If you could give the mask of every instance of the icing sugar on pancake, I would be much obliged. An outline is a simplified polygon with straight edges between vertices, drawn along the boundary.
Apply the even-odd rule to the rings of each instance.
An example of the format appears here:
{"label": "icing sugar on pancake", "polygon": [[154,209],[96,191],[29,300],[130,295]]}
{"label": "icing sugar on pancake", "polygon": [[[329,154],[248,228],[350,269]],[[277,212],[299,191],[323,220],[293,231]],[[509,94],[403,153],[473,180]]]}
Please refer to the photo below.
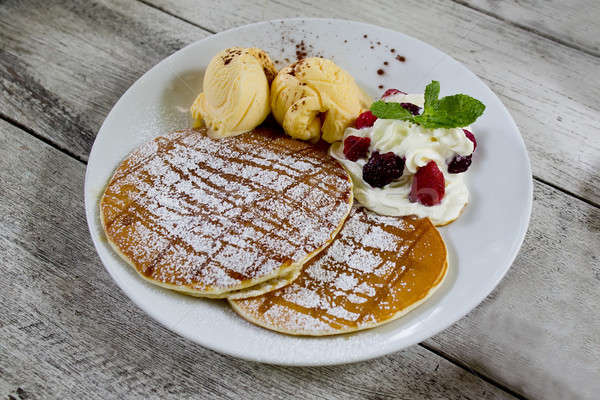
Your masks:
{"label": "icing sugar on pancake", "polygon": [[312,145],[287,138],[267,129],[259,129],[237,137],[218,139],[210,139],[203,130],[182,130],[159,137],[135,150],[121,164],[110,181],[100,202],[100,215],[106,235],[113,248],[145,278],[158,285],[196,296],[225,297],[231,292],[237,298],[244,297],[243,291],[248,288],[250,295],[280,287],[285,280],[293,279],[300,267],[333,239],[350,211],[352,203],[352,184],[345,170],[332,158]]}
{"label": "icing sugar on pancake", "polygon": [[405,314],[423,302],[439,287],[447,273],[447,254],[445,245],[439,233],[429,220],[412,217],[391,217],[378,215],[363,208],[354,207],[344,226],[332,244],[305,265],[299,277],[289,285],[261,296],[239,300],[230,300],[230,304],[241,316],[258,325],[280,332],[297,335],[331,335],[370,328],[391,321]]}

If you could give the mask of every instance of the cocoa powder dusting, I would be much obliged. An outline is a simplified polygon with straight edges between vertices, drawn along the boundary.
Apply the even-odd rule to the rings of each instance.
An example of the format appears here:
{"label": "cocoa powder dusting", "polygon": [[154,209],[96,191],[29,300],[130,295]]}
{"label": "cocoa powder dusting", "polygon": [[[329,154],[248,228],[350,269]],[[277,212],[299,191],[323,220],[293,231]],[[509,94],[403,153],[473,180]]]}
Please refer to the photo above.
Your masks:
{"label": "cocoa powder dusting", "polygon": [[[294,44],[295,58],[296,61],[302,60],[308,57],[319,57],[322,55],[314,53],[313,45],[306,42],[306,38],[299,40],[296,38],[292,38],[284,34],[281,38],[285,45]],[[288,64],[293,61],[289,58],[285,58],[284,61]],[[286,47],[282,47],[281,50],[282,56],[286,51]],[[283,63],[283,61],[280,62]]]}
{"label": "cocoa powder dusting", "polygon": [[306,46],[303,39],[301,42],[297,44],[296,45],[296,58],[299,60],[301,60],[307,57],[308,54],[306,50]]}
{"label": "cocoa powder dusting", "polygon": [[242,54],[242,51],[238,49],[227,49],[226,53],[225,54],[222,58],[223,62],[224,65],[228,65],[234,58]]}

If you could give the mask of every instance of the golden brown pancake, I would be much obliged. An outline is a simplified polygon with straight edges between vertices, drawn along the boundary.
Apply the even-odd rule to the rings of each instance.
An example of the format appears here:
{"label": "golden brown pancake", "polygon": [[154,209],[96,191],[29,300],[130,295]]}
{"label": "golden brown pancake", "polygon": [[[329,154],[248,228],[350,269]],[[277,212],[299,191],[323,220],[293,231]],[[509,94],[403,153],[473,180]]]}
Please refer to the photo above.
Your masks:
{"label": "golden brown pancake", "polygon": [[341,227],[352,206],[352,183],[346,172],[335,160],[312,145],[288,138],[269,129],[259,129],[233,138],[210,139],[204,130],[189,130],[174,132],[154,139],[133,152],[122,162],[111,179],[100,202],[100,215],[107,238],[115,250],[145,278],[155,284],[196,296],[226,297],[230,294],[243,298],[245,289],[251,296],[277,288],[295,278],[302,264],[330,243]]}
{"label": "golden brown pancake", "polygon": [[227,295],[227,299],[240,299],[258,296],[271,291],[278,289],[287,285],[294,281],[300,275],[302,268],[299,267],[276,277],[247,288],[236,291],[228,292]]}
{"label": "golden brown pancake", "polygon": [[437,230],[427,218],[382,216],[355,206],[339,234],[330,246],[304,265],[301,275],[289,285],[260,296],[239,300],[230,300],[231,307],[243,317],[256,324],[275,331],[296,335],[330,335],[366,329],[380,325],[400,317],[420,304],[438,288],[447,273],[447,251],[443,240]]}

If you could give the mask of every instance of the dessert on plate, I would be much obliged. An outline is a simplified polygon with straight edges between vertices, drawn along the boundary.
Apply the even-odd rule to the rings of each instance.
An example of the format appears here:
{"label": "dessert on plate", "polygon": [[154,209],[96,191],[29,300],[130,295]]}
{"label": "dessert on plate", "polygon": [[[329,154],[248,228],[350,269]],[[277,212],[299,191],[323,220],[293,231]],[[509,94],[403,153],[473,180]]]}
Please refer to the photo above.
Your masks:
{"label": "dessert on plate", "polygon": [[374,104],[348,73],[327,58],[307,57],[277,71],[268,54],[259,48],[232,47],[214,55],[205,72],[202,91],[190,107],[194,127],[160,136],[133,151],[117,168],[100,199],[100,221],[110,244],[143,278],[157,285],[193,296],[226,298],[241,317],[268,329],[294,335],[330,335],[371,328],[399,318],[426,300],[443,282],[448,270],[447,251],[442,237],[435,227],[455,220],[468,201],[468,191],[463,179],[477,145],[470,126],[486,107],[473,98],[462,94],[439,98],[439,83],[433,81],[422,94],[410,95],[392,88]]}
{"label": "dessert on plate", "polygon": [[156,138],[131,153],[120,165],[111,179],[100,201],[101,222],[108,240],[114,249],[144,278],[155,284],[194,296],[220,297],[252,295],[274,289],[296,277],[301,266],[330,242],[341,227],[352,206],[352,185],[347,173],[337,162],[311,144],[294,140],[266,129],[258,129],[238,137],[211,139],[204,130],[186,129]]}
{"label": "dessert on plate", "polygon": [[359,203],[371,210],[384,215],[397,216],[414,215],[428,218],[437,226],[446,225],[458,217],[468,202],[469,193],[463,177],[470,165],[477,143],[469,125],[482,114],[485,107],[477,100],[461,94],[438,99],[440,87],[438,82],[434,81],[426,87],[425,94],[407,94],[396,89],[387,90],[380,101],[373,103],[370,110],[359,115],[354,126],[346,129],[343,142],[332,144],[330,154],[343,164],[353,178],[355,197]]}
{"label": "dessert on plate", "polygon": [[235,311],[247,320],[264,327],[287,334],[318,336],[344,333],[371,328],[397,319],[422,303],[439,288],[447,273],[446,247],[439,233],[428,219],[412,217],[397,218],[378,215],[361,207],[355,206],[338,236],[330,246],[306,263],[299,278],[283,288],[256,297],[229,301]]}

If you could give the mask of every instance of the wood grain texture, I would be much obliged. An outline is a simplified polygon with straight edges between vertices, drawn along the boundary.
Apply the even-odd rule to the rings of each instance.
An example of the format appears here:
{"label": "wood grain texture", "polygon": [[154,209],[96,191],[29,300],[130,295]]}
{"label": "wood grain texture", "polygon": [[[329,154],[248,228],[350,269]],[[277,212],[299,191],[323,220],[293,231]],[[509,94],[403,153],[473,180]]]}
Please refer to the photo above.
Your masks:
{"label": "wood grain texture", "polygon": [[208,33],[136,1],[51,1],[4,1],[0,6],[0,104],[0,113],[17,121],[82,159],[86,159],[100,125],[114,104],[127,88],[147,70],[167,56],[189,43],[205,37]]}
{"label": "wood grain texture", "polygon": [[[36,381],[36,390],[41,390],[41,382],[51,379],[62,390],[61,378],[77,388],[69,396],[116,381],[125,382],[126,389],[141,396],[151,379],[156,379],[157,395],[167,395],[168,374],[176,373],[174,381],[185,380],[185,384],[175,394],[189,394],[194,378],[216,386],[221,373],[226,383],[251,385],[246,379],[226,370],[255,371],[270,389],[280,382],[273,396],[304,389],[318,397],[327,397],[326,387],[341,391],[341,385],[349,385],[348,390],[340,393],[379,398],[391,397],[399,385],[408,385],[402,395],[410,399],[415,392],[423,397],[439,395],[411,380],[422,374],[430,381],[453,386],[452,379],[469,380],[443,361],[447,375],[437,376],[427,369],[441,361],[429,361],[432,356],[417,347],[379,360],[347,367],[302,369],[269,367],[233,360],[193,345],[175,336],[148,319],[121,294],[97,260],[88,236],[82,204],[83,165],[4,123],[0,123],[1,130],[0,184],[7,189],[0,204],[0,256],[8,272],[0,291],[1,326],[0,379],[8,389]],[[600,370],[600,328],[595,309],[600,300],[600,247],[600,213],[597,209],[542,184],[536,184],[534,214],[529,232],[519,257],[498,289],[479,307],[448,330],[427,341],[426,345],[447,354],[531,398],[595,398]],[[115,384],[109,397],[122,396],[124,389]],[[450,392],[441,397],[452,398],[454,389],[445,387]],[[302,383],[294,383],[291,376],[299,375]],[[414,375],[397,377],[401,370]],[[174,362],[163,354],[175,355]],[[228,390],[235,394],[235,387],[227,386]],[[36,367],[36,359],[45,361]],[[480,390],[468,385],[466,390]]]}
{"label": "wood grain texture", "polygon": [[[306,369],[280,368],[242,362],[206,350],[177,337],[148,319],[119,292],[97,260],[88,236],[82,204],[83,165],[4,123],[0,125],[0,257],[7,272],[0,285],[0,395],[18,398],[216,397],[231,398],[247,393],[249,397],[376,398],[501,398],[507,395],[419,347],[374,361],[350,366]],[[342,7],[324,2],[263,2],[251,7],[240,1],[215,4],[204,2],[152,0],[153,4],[214,31],[259,20],[299,15],[326,16],[359,19],[408,33],[441,48],[483,77],[508,106],[527,140],[535,175],[597,203],[600,197],[599,155],[599,60],[593,57],[452,2],[401,2],[350,1]],[[522,251],[501,286],[476,310],[426,344],[532,398],[595,398],[599,389],[600,363],[597,306],[600,302],[600,233],[598,209],[537,182],[532,223]],[[0,10],[0,111],[84,160],[103,118],[127,87],[149,67],[182,46],[205,36],[206,32],[141,3],[115,1],[84,2],[3,1]],[[430,24],[432,14],[438,23]]]}
{"label": "wood grain texture", "polygon": [[303,399],[413,399],[417,398],[462,399],[503,399],[511,396],[420,346],[369,362],[336,367],[306,368],[278,367],[238,360],[212,352],[177,336],[151,320],[119,291],[97,258],[87,228],[83,207],[83,191],[84,165],[0,120],[0,183],[3,188],[0,204],[0,259],[4,273],[0,288],[0,396],[33,399],[192,398],[215,399],[255,398],[260,399],[298,398]]}
{"label": "wood grain texture", "polygon": [[531,222],[523,247],[507,275],[493,293],[470,314],[442,333],[427,341],[428,345],[467,364],[472,368],[508,386],[529,398],[552,399],[597,399],[600,392],[600,319],[597,314],[600,301],[600,210],[542,184],[536,184]]}
{"label": "wood grain texture", "polygon": [[343,7],[337,2],[315,1],[264,1],[252,3],[241,0],[215,2],[208,0],[144,0],[158,7],[210,30],[220,31],[260,20],[302,16],[342,18],[367,22],[403,32],[429,43],[460,61],[484,80],[501,99],[514,117],[524,138],[531,158],[534,175],[594,202],[600,204],[600,175],[596,172],[600,166],[600,91],[600,58],[586,54],[451,1],[435,0],[424,3],[418,0],[345,0]]}
{"label": "wood grain texture", "polygon": [[482,11],[561,42],[575,47],[595,55],[600,56],[600,10],[600,3],[596,0],[572,0],[568,1],[558,0],[521,1],[517,0],[455,0],[461,3]]}

